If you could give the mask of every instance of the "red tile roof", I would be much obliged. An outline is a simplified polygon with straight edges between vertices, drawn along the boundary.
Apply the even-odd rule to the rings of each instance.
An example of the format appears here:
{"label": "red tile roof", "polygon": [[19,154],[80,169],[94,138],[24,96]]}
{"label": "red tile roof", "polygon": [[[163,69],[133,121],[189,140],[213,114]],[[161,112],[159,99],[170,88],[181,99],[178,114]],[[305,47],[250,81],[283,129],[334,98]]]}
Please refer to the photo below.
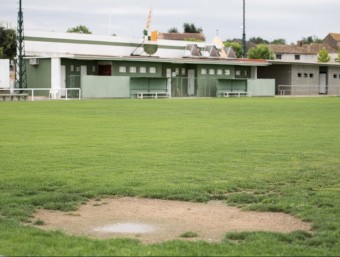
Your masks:
{"label": "red tile roof", "polygon": [[273,51],[277,54],[318,54],[323,47],[325,47],[328,52],[331,53],[337,53],[337,50],[327,44],[313,44],[305,45],[305,44],[301,46],[299,45],[272,45],[270,46]]}

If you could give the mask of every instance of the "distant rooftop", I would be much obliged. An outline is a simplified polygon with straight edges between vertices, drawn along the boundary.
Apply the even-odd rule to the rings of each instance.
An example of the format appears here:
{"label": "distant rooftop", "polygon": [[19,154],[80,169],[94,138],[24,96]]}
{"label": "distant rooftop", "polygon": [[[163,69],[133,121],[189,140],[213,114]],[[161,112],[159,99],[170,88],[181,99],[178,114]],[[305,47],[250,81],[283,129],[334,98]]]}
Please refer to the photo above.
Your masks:
{"label": "distant rooftop", "polygon": [[335,40],[340,42],[340,34],[338,33],[330,33],[329,35],[335,39]]}
{"label": "distant rooftop", "polygon": [[198,40],[203,42],[205,41],[205,37],[204,34],[200,33],[159,33],[159,39],[170,40],[175,40],[184,41],[189,39],[193,39]]}
{"label": "distant rooftop", "polygon": [[323,47],[325,47],[329,54],[330,53],[337,53],[337,50],[327,44],[304,44],[302,45],[272,45],[270,46],[273,51],[277,54],[318,54]]}

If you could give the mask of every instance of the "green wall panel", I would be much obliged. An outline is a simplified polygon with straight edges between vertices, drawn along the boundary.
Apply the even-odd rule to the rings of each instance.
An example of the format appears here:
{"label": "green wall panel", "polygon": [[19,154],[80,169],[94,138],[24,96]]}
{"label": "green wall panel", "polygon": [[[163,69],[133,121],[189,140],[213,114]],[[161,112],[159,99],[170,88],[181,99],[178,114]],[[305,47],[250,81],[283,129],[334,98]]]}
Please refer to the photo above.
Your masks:
{"label": "green wall panel", "polygon": [[252,80],[248,80],[248,92],[252,93],[251,94],[251,96],[275,96],[275,79],[256,79]]}
{"label": "green wall panel", "polygon": [[82,98],[130,98],[130,77],[122,77],[100,76],[82,76],[81,80],[82,94]]}
{"label": "green wall panel", "polygon": [[[39,59],[39,65],[30,65],[29,63],[29,59],[27,59],[26,62],[27,85],[28,88],[51,88],[51,59]],[[47,96],[49,95],[49,91],[36,91],[35,94],[37,96]]]}

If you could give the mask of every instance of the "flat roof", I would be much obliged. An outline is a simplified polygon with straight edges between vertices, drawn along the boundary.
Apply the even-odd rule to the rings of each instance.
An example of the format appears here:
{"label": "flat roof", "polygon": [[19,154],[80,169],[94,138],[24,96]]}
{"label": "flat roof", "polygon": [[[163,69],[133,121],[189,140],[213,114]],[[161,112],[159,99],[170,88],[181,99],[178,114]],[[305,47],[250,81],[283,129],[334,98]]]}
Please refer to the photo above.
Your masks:
{"label": "flat roof", "polygon": [[112,61],[123,61],[146,62],[170,63],[179,64],[199,64],[222,65],[228,65],[251,66],[267,66],[271,64],[267,60],[245,59],[232,59],[210,58],[199,57],[195,58],[191,57],[177,58],[162,58],[153,56],[149,57],[145,56],[107,56],[77,55],[67,56],[60,58],[83,60],[89,60]]}

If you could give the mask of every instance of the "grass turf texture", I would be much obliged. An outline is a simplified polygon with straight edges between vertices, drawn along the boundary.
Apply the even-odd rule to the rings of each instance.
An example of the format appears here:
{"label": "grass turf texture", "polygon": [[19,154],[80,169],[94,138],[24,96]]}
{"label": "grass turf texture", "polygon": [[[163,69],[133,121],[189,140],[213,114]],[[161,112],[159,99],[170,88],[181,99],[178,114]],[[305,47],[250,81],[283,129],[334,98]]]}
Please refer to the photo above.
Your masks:
{"label": "grass turf texture", "polygon": [[[0,104],[0,157],[0,255],[155,255],[308,255],[339,255],[340,248],[340,98],[248,98],[244,99],[147,100],[118,100],[39,102],[5,102]],[[190,242],[175,241],[152,245],[143,245],[133,240],[94,240],[83,237],[71,237],[58,232],[46,232],[19,224],[27,220],[37,208],[43,208],[67,211],[74,210],[87,199],[118,195],[193,201],[207,201],[213,199],[222,199],[233,205],[251,210],[266,211],[282,211],[312,222],[315,233],[296,232],[286,235],[275,233],[228,233],[222,243]]]}

